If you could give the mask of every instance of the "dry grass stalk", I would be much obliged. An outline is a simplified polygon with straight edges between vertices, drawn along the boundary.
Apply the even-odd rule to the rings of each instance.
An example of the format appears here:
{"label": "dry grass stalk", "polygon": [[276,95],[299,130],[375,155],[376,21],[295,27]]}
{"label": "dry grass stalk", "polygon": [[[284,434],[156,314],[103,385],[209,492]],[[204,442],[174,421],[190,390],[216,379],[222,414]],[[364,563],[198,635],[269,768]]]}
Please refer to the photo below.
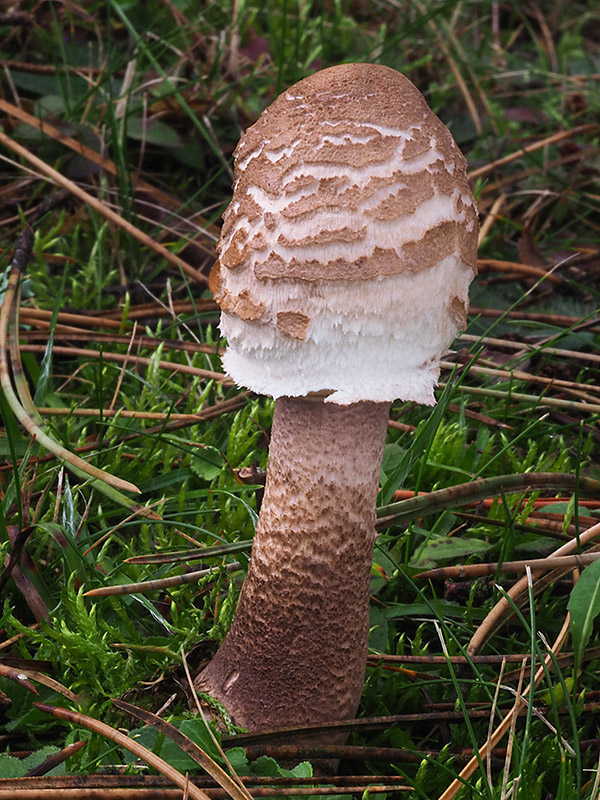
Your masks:
{"label": "dry grass stalk", "polygon": [[193,281],[205,284],[208,280],[186,261],[174,254],[147,234],[116,213],[104,203],[82,189],[76,184],[48,165],[41,159],[0,131],[0,142],[19,156],[27,161],[54,184],[66,189],[72,194],[85,203],[110,222],[120,228],[154,253],[188,276]]}
{"label": "dry grass stalk", "polygon": [[[506,597],[501,598],[488,614],[476,631],[469,644],[467,651],[469,655],[477,654],[491,633],[499,627],[508,616],[512,615],[512,609],[510,603],[517,603],[528,587],[527,577],[524,576],[509,590]],[[590,543],[600,535],[600,522],[563,545],[554,552],[553,557],[556,558],[571,554],[584,545]],[[567,568],[561,572],[569,570]]]}
{"label": "dry grass stalk", "polygon": [[99,721],[80,713],[42,703],[34,704],[40,711],[48,713],[57,718],[85,728],[107,738],[115,744],[128,750],[144,762],[169,779],[182,790],[187,791],[191,800],[209,800],[208,795],[189,781],[169,764],[152,752],[121,732]]}
{"label": "dry grass stalk", "polygon": [[592,133],[597,131],[599,127],[597,123],[589,123],[583,125],[577,126],[566,131],[561,131],[534,142],[510,154],[474,170],[470,171],[468,176],[470,180],[474,180],[510,163],[528,154],[548,146],[584,133]]}
{"label": "dry grass stalk", "polygon": [[584,567],[600,558],[600,552],[564,556],[504,562],[497,562],[452,566],[437,568],[418,573],[415,578],[434,580],[438,579],[455,579],[479,577],[488,575],[525,572],[528,567],[534,572],[541,572],[551,569],[569,569],[579,567]]}
{"label": "dry grass stalk", "polygon": [[[92,359],[101,358],[105,361],[112,361],[120,363],[128,362],[136,366],[150,366],[152,359],[144,357],[81,348],[53,346],[53,354],[71,357],[80,357]],[[161,360],[157,363],[161,369],[187,374],[213,380],[224,385],[233,385],[230,379],[223,373],[168,361]],[[44,345],[26,344],[21,346],[21,350],[25,352],[43,353],[46,349]]]}
{"label": "dry grass stalk", "polygon": [[544,346],[527,342],[514,341],[510,340],[492,337],[482,337],[464,333],[457,338],[461,341],[520,351],[522,350],[529,353],[556,356],[600,363],[600,355],[592,353],[586,353],[558,348]]}
{"label": "dry grass stalk", "polygon": [[[523,703],[519,700],[501,722],[481,747],[476,755],[472,757],[468,763],[437,800],[452,800],[458,792],[474,773],[482,760],[487,757],[487,752],[495,747],[512,726],[513,717],[519,715],[523,707]],[[532,697],[534,691],[552,662],[552,657],[549,653],[545,659],[545,663],[537,669],[533,680],[524,690],[523,697],[528,700]],[[552,647],[552,655],[557,656],[568,636],[570,617],[568,613],[560,631]]]}

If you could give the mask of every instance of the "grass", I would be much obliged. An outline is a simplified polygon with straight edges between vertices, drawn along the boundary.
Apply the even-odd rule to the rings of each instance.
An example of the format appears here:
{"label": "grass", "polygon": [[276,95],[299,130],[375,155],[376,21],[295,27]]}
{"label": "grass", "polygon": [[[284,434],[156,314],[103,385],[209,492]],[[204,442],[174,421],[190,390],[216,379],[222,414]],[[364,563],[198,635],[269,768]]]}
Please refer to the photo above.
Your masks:
{"label": "grass", "polygon": [[[0,674],[4,752],[44,761],[51,749],[86,742],[65,761],[69,772],[93,772],[134,759],[75,716],[68,724],[32,703],[60,706],[119,728],[137,729],[140,740],[184,773],[193,762],[151,726],[143,728],[110,701],[120,697],[168,717],[218,760],[203,723],[188,712],[184,660],[193,674],[214,649],[231,623],[253,533],[273,403],[238,390],[220,376],[217,314],[206,284],[221,214],[231,194],[231,155],[241,133],[280,90],[320,67],[346,61],[374,61],[400,69],[419,86],[467,155],[482,222],[480,275],[472,290],[469,326],[444,370],[435,410],[395,404],[382,473],[380,533],[373,564],[371,651],[362,701],[340,768],[357,793],[366,774],[378,783],[402,781],[420,798],[597,798],[599,775],[596,723],[598,682],[597,563],[530,573],[503,573],[501,563],[593,550],[592,527],[598,523],[598,359],[599,329],[598,126],[599,14],[586,4],[333,2],[191,3],[107,1],[77,4],[21,3],[11,18],[0,14],[2,160],[2,257],[6,288],[17,240],[27,222],[34,231],[32,254],[20,284],[20,325],[12,316],[10,362],[23,406],[29,385],[43,430],[63,447],[141,489],[135,501],[161,519],[145,516],[109,486],[67,468],[18,425],[5,396],[2,401],[0,540],[2,575]],[[287,770],[290,750],[302,764],[308,755],[283,733],[275,740],[224,738],[239,772],[306,783],[309,767]],[[209,567],[209,575],[150,591],[91,597],[84,591],[169,577]],[[483,498],[452,500],[453,487],[508,474],[514,483]],[[17,762],[0,754],[0,776],[24,774],[34,762]],[[501,725],[505,735],[477,757],[462,789],[460,772]],[[393,505],[414,492],[437,492],[416,509]],[[28,674],[39,695],[33,694],[10,670]],[[557,473],[530,490],[531,473]],[[426,580],[418,573],[442,566],[448,571]],[[487,577],[470,573],[480,563],[491,563]],[[189,567],[169,552],[188,550]],[[534,679],[533,704],[521,699]]]}

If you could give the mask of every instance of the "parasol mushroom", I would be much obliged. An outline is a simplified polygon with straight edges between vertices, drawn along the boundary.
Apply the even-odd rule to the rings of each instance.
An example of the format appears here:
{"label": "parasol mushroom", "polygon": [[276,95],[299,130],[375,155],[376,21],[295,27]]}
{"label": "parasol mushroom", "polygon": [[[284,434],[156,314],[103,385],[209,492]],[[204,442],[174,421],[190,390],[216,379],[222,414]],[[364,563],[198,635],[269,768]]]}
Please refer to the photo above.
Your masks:
{"label": "parasol mushroom", "polygon": [[236,383],[276,398],[266,486],[247,574],[232,627],[214,658],[195,680],[196,687],[223,703],[237,723],[251,730],[354,717],[360,699],[366,661],[370,578],[378,485],[391,400],[400,399],[433,405],[440,359],[465,321],[468,289],[476,268],[477,218],[475,203],[466,179],[466,163],[449,132],[409,80],[391,68],[369,64],[348,64],[319,71],[283,92],[244,135],[236,149],[234,195],[225,215],[211,287],[222,311],[221,329],[228,342],[223,364]]}

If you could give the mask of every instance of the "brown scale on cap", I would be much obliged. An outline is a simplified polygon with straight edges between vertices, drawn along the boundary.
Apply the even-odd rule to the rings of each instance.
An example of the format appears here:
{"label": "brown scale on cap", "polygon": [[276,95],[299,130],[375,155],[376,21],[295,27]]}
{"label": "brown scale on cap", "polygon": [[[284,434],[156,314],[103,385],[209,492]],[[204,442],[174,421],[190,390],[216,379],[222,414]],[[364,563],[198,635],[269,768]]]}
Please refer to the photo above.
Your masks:
{"label": "brown scale on cap", "polygon": [[454,221],[440,222],[436,227],[428,229],[418,241],[405,244],[402,248],[406,270],[418,271],[434,265],[453,252],[458,250],[465,260],[469,257],[471,246],[471,237],[465,234],[464,226]]}
{"label": "brown scale on cap", "polygon": [[366,226],[355,230],[346,227],[341,229],[337,229],[320,232],[314,236],[309,234],[300,239],[289,239],[282,234],[278,238],[278,243],[286,247],[314,245],[320,243],[322,244],[330,242],[342,242],[347,243],[364,239],[366,234]]}
{"label": "brown scale on cap", "polygon": [[409,160],[425,154],[430,148],[430,139],[429,135],[421,131],[417,131],[413,136],[404,146],[402,153],[403,157],[408,161]]}
{"label": "brown scale on cap", "polygon": [[467,321],[467,310],[465,302],[461,298],[454,296],[450,303],[450,312],[454,317],[457,327],[462,328],[466,327]]}
{"label": "brown scale on cap", "polygon": [[[403,186],[394,193],[386,196],[373,208],[366,209],[364,213],[369,217],[380,220],[388,220],[399,219],[416,211],[420,204],[434,196],[434,177],[428,173],[426,175],[408,176],[401,177]],[[390,178],[375,178],[367,188],[373,195],[385,188],[398,182],[399,178],[396,173]]]}
{"label": "brown scale on cap", "polygon": [[304,339],[306,335],[310,319],[307,315],[296,311],[284,311],[277,314],[277,328],[292,338],[300,340]]}
{"label": "brown scale on cap", "polygon": [[221,295],[219,300],[222,310],[232,313],[244,320],[254,320],[259,319],[263,316],[265,308],[264,303],[253,301],[248,290],[242,290],[238,295],[234,296],[225,290]]}

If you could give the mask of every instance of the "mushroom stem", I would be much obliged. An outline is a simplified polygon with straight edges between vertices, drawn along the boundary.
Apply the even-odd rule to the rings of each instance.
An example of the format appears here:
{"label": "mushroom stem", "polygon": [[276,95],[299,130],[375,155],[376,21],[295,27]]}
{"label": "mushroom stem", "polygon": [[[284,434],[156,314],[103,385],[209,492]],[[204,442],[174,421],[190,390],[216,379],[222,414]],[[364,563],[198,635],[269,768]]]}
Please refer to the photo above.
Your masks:
{"label": "mushroom stem", "polygon": [[375,509],[390,403],[362,402],[344,406],[302,398],[283,397],[276,400],[265,492],[256,531],[249,570],[242,590],[235,620],[218,653],[195,681],[196,687],[221,701],[238,725],[255,730],[354,717],[364,682],[368,632],[370,576],[375,530]]}

